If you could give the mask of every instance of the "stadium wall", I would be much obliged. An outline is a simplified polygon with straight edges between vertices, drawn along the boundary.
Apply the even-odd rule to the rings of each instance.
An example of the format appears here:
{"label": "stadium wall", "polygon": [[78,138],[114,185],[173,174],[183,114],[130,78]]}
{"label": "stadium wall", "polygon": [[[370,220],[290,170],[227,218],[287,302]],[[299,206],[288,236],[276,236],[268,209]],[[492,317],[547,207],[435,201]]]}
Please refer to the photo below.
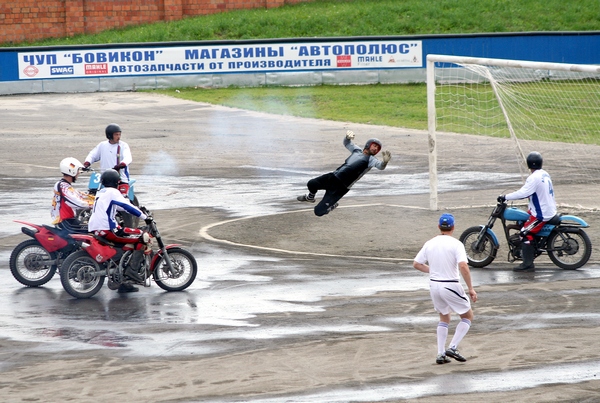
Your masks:
{"label": "stadium wall", "polygon": [[152,43],[16,48],[0,48],[0,95],[28,93],[126,91],[180,87],[203,87],[207,88],[267,86],[284,86],[417,83],[426,81],[426,55],[432,54],[577,64],[600,64],[600,32],[537,32],[532,33],[446,35],[333,38],[311,38],[235,41],[206,41],[175,43]]}
{"label": "stadium wall", "polygon": [[155,22],[177,20],[190,16],[204,15],[241,9],[281,7],[286,4],[293,4],[313,0],[3,0],[0,4],[0,43],[9,43],[27,42],[54,37],[66,37],[82,34],[91,34],[109,29]]}

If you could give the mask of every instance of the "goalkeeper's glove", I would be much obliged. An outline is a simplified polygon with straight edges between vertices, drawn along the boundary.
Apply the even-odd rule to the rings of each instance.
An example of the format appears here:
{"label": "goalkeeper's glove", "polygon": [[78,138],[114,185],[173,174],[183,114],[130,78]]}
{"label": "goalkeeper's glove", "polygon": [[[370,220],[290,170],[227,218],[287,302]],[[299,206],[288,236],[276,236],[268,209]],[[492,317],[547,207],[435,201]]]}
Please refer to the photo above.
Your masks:
{"label": "goalkeeper's glove", "polygon": [[385,151],[383,151],[382,156],[383,163],[386,164],[391,160],[391,152],[387,150]]}

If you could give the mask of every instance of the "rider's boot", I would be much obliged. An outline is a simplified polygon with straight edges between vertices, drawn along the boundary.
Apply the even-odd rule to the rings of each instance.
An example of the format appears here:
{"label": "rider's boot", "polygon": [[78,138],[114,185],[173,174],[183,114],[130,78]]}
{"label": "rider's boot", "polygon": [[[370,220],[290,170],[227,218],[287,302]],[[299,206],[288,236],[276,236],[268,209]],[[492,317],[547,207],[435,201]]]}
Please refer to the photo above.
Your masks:
{"label": "rider's boot", "polygon": [[522,254],[523,260],[521,264],[513,269],[513,271],[518,272],[524,272],[535,271],[534,261],[535,255],[535,251],[534,246],[530,243],[526,241],[522,245]]}
{"label": "rider's boot", "polygon": [[118,287],[117,292],[120,293],[126,293],[135,292],[139,291],[139,289],[130,284],[122,284]]}
{"label": "rider's boot", "polygon": [[142,282],[145,280],[139,273],[140,268],[142,261],[144,257],[144,253],[143,249],[136,249],[132,254],[128,265],[124,273],[127,276],[137,281]]}

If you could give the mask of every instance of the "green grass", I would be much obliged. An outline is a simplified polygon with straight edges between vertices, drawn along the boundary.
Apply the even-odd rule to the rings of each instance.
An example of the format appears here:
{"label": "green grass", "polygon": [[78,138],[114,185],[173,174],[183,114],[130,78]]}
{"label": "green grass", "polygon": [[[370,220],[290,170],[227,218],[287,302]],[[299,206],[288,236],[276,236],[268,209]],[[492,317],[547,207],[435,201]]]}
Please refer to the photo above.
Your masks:
{"label": "green grass", "polygon": [[[550,31],[600,31],[600,8],[597,0],[566,1],[562,0],[369,0],[316,0],[312,2],[267,9],[243,10],[112,30],[93,35],[81,35],[69,38],[55,38],[31,43],[5,44],[1,46],[38,46],[222,40],[327,37],[405,35],[503,32]],[[366,86],[346,86],[236,88],[210,89],[180,88],[177,94],[174,89],[155,91],[185,99],[273,113],[351,122],[423,129],[427,128],[426,85],[370,85]],[[592,116],[581,116],[582,123],[592,131],[599,126]],[[592,136],[590,143],[600,144],[599,136]],[[500,127],[506,123],[496,122]]]}
{"label": "green grass", "polygon": [[417,129],[427,129],[426,94],[426,84],[406,85],[330,86],[292,87],[228,88],[221,89],[183,88],[152,91],[184,99],[277,114],[379,125],[411,127]]}
{"label": "green grass", "polygon": [[2,46],[13,46],[122,43],[177,41],[254,39],[316,37],[403,35],[469,33],[547,31],[587,31],[600,30],[600,8],[597,0],[579,0],[575,1],[555,0],[396,0],[317,0],[312,2],[267,9],[242,10],[184,19],[179,21],[162,22],[107,31],[97,34],[43,40],[29,43],[7,44]]}

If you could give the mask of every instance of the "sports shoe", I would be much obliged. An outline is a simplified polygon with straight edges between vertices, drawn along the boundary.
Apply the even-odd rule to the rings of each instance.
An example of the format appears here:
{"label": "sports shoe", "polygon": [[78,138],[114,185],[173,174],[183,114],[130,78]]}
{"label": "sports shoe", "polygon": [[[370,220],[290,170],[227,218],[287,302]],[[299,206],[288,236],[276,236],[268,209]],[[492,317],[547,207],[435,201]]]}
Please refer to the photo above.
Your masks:
{"label": "sports shoe", "polygon": [[436,363],[438,364],[442,364],[449,363],[452,361],[444,354],[438,354],[436,359]]}
{"label": "sports shoe", "polygon": [[140,290],[138,288],[133,286],[130,284],[121,284],[118,289],[117,292],[120,293],[125,293],[136,292]]}
{"label": "sports shoe", "polygon": [[467,360],[466,358],[459,353],[457,349],[453,348],[450,348],[446,350],[445,355],[450,357],[460,362],[466,362]]}
{"label": "sports shoe", "polygon": [[314,203],[315,201],[314,195],[312,198],[309,198],[307,195],[297,196],[297,200],[303,202],[309,202]]}

